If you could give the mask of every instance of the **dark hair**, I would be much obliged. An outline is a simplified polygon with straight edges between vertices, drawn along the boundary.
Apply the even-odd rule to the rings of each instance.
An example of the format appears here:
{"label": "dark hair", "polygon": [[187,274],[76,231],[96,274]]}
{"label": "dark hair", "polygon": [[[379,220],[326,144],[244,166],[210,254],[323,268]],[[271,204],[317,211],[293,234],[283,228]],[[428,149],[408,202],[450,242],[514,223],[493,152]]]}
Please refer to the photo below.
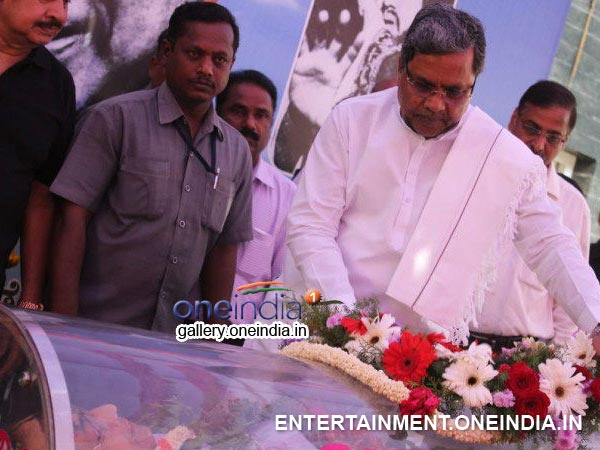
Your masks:
{"label": "dark hair", "polygon": [[201,1],[194,1],[184,3],[175,9],[169,21],[169,25],[167,31],[167,37],[171,42],[175,42],[184,32],[186,22],[222,23],[226,23],[230,25],[234,33],[233,48],[234,56],[239,46],[239,28],[234,17],[228,9],[223,6],[216,3]]}
{"label": "dark hair", "polygon": [[529,87],[525,92],[521,98],[518,105],[518,111],[520,114],[527,103],[541,108],[560,107],[570,111],[569,124],[569,131],[572,131],[575,126],[577,117],[577,103],[574,94],[567,88],[561,84],[550,80],[541,80]]}
{"label": "dark hair", "polygon": [[269,95],[272,101],[273,110],[275,110],[277,99],[277,91],[275,85],[267,76],[260,72],[255,70],[243,70],[239,71],[231,72],[226,88],[217,96],[216,105],[217,112],[219,112],[222,105],[226,100],[230,90],[235,85],[243,83],[248,83],[256,85],[264,89]]}
{"label": "dark hair", "polygon": [[473,73],[477,77],[483,69],[485,57],[486,43],[483,26],[478,19],[463,11],[455,9],[450,5],[439,3],[434,3],[424,7],[418,12],[408,30],[401,49],[400,57],[404,68],[416,54],[438,55],[462,52],[474,48]]}

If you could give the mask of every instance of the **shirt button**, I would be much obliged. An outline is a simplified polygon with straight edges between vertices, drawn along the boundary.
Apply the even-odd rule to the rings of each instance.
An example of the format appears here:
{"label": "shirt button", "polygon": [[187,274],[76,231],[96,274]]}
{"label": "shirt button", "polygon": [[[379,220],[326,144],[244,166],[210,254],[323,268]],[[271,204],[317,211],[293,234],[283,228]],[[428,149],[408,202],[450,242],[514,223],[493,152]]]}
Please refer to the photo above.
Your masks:
{"label": "shirt button", "polygon": [[177,264],[178,260],[179,259],[175,256],[173,257],[172,258],[172,262],[173,264]]}
{"label": "shirt button", "polygon": [[179,222],[179,226],[182,228],[185,228],[186,222],[184,220],[180,220]]}
{"label": "shirt button", "polygon": [[185,185],[185,188],[184,188],[186,192],[190,192],[191,190],[191,186],[189,185]]}
{"label": "shirt button", "polygon": [[166,292],[162,291],[161,291],[159,296],[161,300],[162,298],[163,300],[166,299]]}
{"label": "shirt button", "polygon": [[189,156],[190,158],[193,157],[193,152],[189,152]]}

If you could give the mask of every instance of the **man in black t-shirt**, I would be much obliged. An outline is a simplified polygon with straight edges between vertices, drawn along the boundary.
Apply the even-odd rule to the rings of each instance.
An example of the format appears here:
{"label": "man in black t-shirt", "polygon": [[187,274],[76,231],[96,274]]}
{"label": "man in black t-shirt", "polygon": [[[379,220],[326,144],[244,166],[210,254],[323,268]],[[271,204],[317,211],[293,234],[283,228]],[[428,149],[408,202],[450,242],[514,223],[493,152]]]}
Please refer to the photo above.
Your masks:
{"label": "man in black t-shirt", "polygon": [[4,284],[8,255],[21,237],[23,292],[20,305],[33,309],[39,309],[54,211],[54,204],[49,188],[63,161],[73,130],[75,114],[75,96],[73,80],[67,69],[43,47],[54,38],[65,24],[67,17],[67,0],[0,0],[0,292]]}

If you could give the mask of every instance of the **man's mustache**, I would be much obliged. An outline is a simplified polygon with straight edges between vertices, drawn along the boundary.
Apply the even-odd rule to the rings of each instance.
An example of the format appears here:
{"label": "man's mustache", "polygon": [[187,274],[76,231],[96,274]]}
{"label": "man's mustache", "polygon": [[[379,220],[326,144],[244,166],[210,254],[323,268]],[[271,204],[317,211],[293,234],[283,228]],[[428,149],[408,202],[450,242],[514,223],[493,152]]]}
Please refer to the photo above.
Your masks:
{"label": "man's mustache", "polygon": [[60,22],[56,20],[50,20],[48,21],[44,21],[36,22],[36,25],[43,28],[55,28],[59,30],[63,28],[63,24]]}
{"label": "man's mustache", "polygon": [[213,88],[214,90],[215,86],[213,82],[210,78],[202,77],[197,77],[191,80],[194,83],[198,83],[207,85],[212,88]]}
{"label": "man's mustache", "polygon": [[247,128],[242,128],[240,131],[240,133],[244,136],[249,138],[255,141],[257,141],[261,138],[260,137],[256,132],[251,129]]}

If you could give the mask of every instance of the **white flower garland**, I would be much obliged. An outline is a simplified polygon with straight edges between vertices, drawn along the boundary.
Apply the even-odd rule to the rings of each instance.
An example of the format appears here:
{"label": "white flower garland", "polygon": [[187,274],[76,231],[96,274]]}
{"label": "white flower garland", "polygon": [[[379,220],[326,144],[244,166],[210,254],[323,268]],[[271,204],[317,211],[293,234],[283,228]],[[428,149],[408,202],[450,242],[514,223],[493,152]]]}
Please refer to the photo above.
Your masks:
{"label": "white flower garland", "polygon": [[342,371],[367,386],[375,392],[384,396],[393,402],[399,403],[407,399],[410,391],[402,382],[392,380],[382,371],[362,362],[354,356],[347,353],[341,349],[322,344],[316,344],[305,342],[294,342],[287,346],[281,351],[284,355],[306,359],[327,364]]}
{"label": "white flower garland", "polygon": [[441,425],[441,419],[437,419],[439,427],[436,427],[435,433],[441,436],[451,438],[463,442],[477,444],[489,444],[501,442],[501,433],[498,431],[490,431],[477,429],[463,430],[459,430],[455,423],[455,419],[452,418],[446,421],[446,429],[443,429]]}

